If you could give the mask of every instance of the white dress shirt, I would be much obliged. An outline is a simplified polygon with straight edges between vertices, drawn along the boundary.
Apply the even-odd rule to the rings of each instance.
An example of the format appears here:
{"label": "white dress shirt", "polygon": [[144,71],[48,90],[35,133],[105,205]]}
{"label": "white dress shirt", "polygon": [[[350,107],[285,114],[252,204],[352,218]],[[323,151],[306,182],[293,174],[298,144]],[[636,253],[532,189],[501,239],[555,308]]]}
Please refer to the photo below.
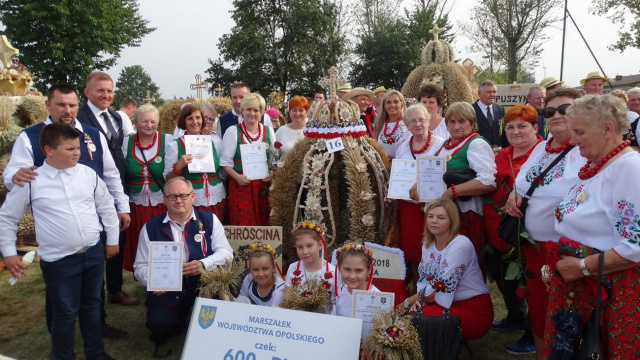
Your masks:
{"label": "white dress shirt", "polygon": [[[106,139],[102,133],[100,135],[100,141],[103,151],[102,159],[103,165],[103,179],[106,184],[110,194],[114,199],[116,209],[118,213],[130,213],[129,200],[128,196],[123,191],[120,174],[110,153]],[[34,158],[31,143],[26,133],[21,132],[15,141],[9,161],[3,173],[3,179],[7,189],[12,190],[15,184],[12,181],[14,175],[22,168],[29,168],[34,166]],[[73,124],[74,128],[84,133],[82,125],[76,118]],[[49,126],[52,122],[49,116],[43,123]],[[84,146],[83,139],[80,139],[82,147]]]}
{"label": "white dress shirt", "polygon": [[[109,113],[108,109],[102,110],[99,109],[88,100],[87,103],[93,114],[106,134],[110,137],[111,135],[109,129],[106,125],[102,113],[107,113],[116,132],[119,132],[120,126],[117,121],[114,121],[113,117]],[[123,131],[124,133],[124,128]]]}
{"label": "white dress shirt", "polygon": [[[224,265],[226,261],[233,259],[233,251],[225,235],[223,226],[217,217],[211,213],[213,220],[213,230],[211,236],[211,248],[212,254],[200,260],[204,266],[205,271],[211,271],[217,266]],[[134,274],[136,278],[143,286],[147,286],[149,269],[148,267],[149,245],[150,239],[149,239],[145,223],[140,232],[138,246],[134,266]],[[183,257],[184,264],[189,261],[184,243],[182,237],[182,229],[186,224],[179,224],[171,220],[168,213],[162,223],[169,222],[174,242],[181,243],[184,252]],[[197,220],[193,209],[190,220]]]}
{"label": "white dress shirt", "polygon": [[136,133],[133,127],[132,122],[128,115],[125,112],[118,110],[117,113],[121,116],[123,124],[123,136],[126,137],[129,135]]}
{"label": "white dress shirt", "polygon": [[43,260],[50,262],[55,261],[97,244],[103,227],[107,234],[107,245],[117,245],[119,237],[119,222],[114,206],[113,200],[105,184],[92,169],[82,164],[66,169],[55,169],[46,163],[37,169],[40,175],[28,185],[21,187],[16,187],[8,193],[0,212],[0,249],[4,256],[16,255],[16,234],[18,224],[28,206],[31,198],[31,208],[34,219],[36,235],[39,246],[37,251]]}

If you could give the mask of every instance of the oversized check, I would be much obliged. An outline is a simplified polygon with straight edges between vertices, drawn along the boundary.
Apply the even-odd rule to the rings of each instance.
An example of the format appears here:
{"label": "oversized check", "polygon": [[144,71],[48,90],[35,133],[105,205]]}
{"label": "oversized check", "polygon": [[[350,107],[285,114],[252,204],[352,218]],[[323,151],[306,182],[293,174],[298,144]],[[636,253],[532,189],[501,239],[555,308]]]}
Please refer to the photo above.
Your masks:
{"label": "oversized check", "polygon": [[376,292],[360,290],[353,290],[352,293],[353,297],[352,318],[363,319],[361,337],[364,339],[368,337],[371,333],[373,325],[373,320],[374,316],[382,312],[392,309],[394,306],[395,294],[386,292]]}
{"label": "oversized check", "polygon": [[410,200],[409,191],[416,183],[418,171],[416,161],[414,160],[409,160],[393,159],[390,175],[389,186],[387,196],[390,199],[399,199]]}
{"label": "oversized check", "polygon": [[343,360],[357,360],[359,355],[360,335],[362,320],[358,319],[261,306],[201,298],[196,299],[181,359],[258,360],[324,360],[332,358]]}
{"label": "oversized check", "polygon": [[148,276],[147,291],[182,291],[182,285],[183,248],[182,243],[170,242],[163,242],[149,241],[149,269]]}
{"label": "oversized check", "polygon": [[267,160],[267,149],[268,145],[264,143],[254,143],[250,144],[241,144],[240,147],[243,174],[250,180],[263,179],[269,175],[269,170]]}
{"label": "oversized check", "polygon": [[185,135],[184,138],[186,153],[192,155],[192,162],[188,166],[189,173],[211,173],[215,172],[215,163],[213,155],[213,145],[211,135]]}
{"label": "oversized check", "polygon": [[446,159],[442,157],[417,157],[418,169],[418,184],[419,202],[428,202],[440,198],[447,188],[445,183],[443,180],[443,176],[446,171]]}

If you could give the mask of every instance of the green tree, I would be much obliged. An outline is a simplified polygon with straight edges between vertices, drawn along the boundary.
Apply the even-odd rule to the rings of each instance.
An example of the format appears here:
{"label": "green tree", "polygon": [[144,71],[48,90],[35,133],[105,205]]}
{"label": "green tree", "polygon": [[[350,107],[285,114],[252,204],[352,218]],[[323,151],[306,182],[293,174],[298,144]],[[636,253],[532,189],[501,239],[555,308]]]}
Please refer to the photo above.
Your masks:
{"label": "green tree", "polygon": [[[514,83],[509,80],[509,76],[508,72],[504,69],[498,69],[492,72],[491,69],[485,69],[475,77],[474,81],[479,84],[481,82],[485,80],[492,80],[499,84],[509,84]],[[535,74],[531,71],[523,69],[519,69],[517,75],[517,82],[521,84],[528,83],[535,83]]]}
{"label": "green tree", "polygon": [[42,1],[38,0],[0,0],[0,20],[6,27],[4,33],[10,40],[13,46],[21,50],[21,61],[36,77],[36,85],[42,87],[61,82],[68,82],[83,87],[84,78],[93,70],[105,70],[115,64],[125,46],[139,46],[141,38],[156,29],[147,26],[148,22],[138,14],[138,4],[136,0],[91,0],[79,1],[57,0]]}
{"label": "green tree", "polygon": [[544,30],[558,20],[555,13],[562,0],[480,0],[478,5],[473,8],[470,18],[470,23],[461,23],[461,28],[475,44],[475,51],[486,53],[492,61],[504,66],[509,77],[509,82],[517,81],[518,69],[525,67],[529,68],[536,63],[542,50],[542,45],[549,38],[542,34]]}
{"label": "green tree", "polygon": [[620,25],[621,31],[618,31],[619,38],[616,43],[612,44],[609,49],[623,51],[628,47],[640,48],[640,1],[636,0],[592,0],[594,6],[590,9],[593,14],[600,15],[607,15],[612,22]]}
{"label": "green tree", "polygon": [[[447,14],[437,19],[436,14],[438,10],[437,5],[432,4],[426,8],[418,7],[412,11],[405,11],[405,16],[374,29],[371,34],[361,34],[360,42],[356,44],[354,50],[355,58],[351,63],[350,81],[355,85],[371,88],[383,85],[389,88],[401,89],[409,73],[421,64],[421,53],[424,46],[433,38],[433,34],[429,33],[435,23],[446,30],[450,30],[451,26],[447,24]],[[441,39],[451,40],[453,36],[440,34]]]}
{"label": "green tree", "polygon": [[124,67],[121,71],[117,80],[113,103],[114,107],[118,108],[122,100],[127,97],[131,98],[137,102],[138,106],[144,103],[143,99],[147,98],[147,91],[149,91],[151,97],[156,99],[155,103],[160,100],[161,94],[157,85],[152,80],[146,71],[139,65],[138,65]]}
{"label": "green tree", "polygon": [[219,39],[218,46],[222,57],[217,60],[209,60],[211,66],[206,71],[210,94],[219,83],[227,92],[234,81],[243,81],[248,83],[253,90],[265,95],[274,90],[281,91],[287,94],[311,94],[320,87],[317,83],[330,66],[337,64],[344,51],[345,44],[338,20],[339,15],[335,4],[328,1],[306,0],[235,0],[232,17],[236,24],[229,33],[224,35]]}

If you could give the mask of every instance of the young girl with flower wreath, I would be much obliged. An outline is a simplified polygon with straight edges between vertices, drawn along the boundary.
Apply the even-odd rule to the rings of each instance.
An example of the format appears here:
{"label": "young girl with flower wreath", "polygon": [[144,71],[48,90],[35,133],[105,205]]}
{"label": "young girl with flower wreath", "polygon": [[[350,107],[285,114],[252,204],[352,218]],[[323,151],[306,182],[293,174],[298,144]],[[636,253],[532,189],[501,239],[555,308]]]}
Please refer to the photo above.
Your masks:
{"label": "young girl with flower wreath", "polygon": [[350,242],[337,250],[337,268],[340,272],[340,281],[335,281],[336,304],[334,308],[333,314],[339,316],[352,317],[352,311],[353,299],[352,290],[363,290],[375,292],[381,291],[371,284],[374,270],[372,252],[364,245],[354,242]]}
{"label": "young girl with flower wreath", "polygon": [[249,273],[245,277],[239,295],[247,297],[252,304],[264,306],[278,306],[282,300],[285,286],[284,280],[276,261],[276,251],[271,245],[256,242],[251,245],[246,253],[249,265]]}
{"label": "young girl with flower wreath", "polygon": [[291,264],[288,269],[285,281],[284,298],[288,296],[293,287],[301,286],[306,281],[312,279],[320,280],[322,285],[327,291],[327,295],[331,297],[333,303],[335,299],[334,288],[334,275],[335,267],[321,256],[321,252],[327,253],[323,230],[317,224],[306,221],[297,225],[293,232],[294,245],[295,245],[297,254],[300,260]]}

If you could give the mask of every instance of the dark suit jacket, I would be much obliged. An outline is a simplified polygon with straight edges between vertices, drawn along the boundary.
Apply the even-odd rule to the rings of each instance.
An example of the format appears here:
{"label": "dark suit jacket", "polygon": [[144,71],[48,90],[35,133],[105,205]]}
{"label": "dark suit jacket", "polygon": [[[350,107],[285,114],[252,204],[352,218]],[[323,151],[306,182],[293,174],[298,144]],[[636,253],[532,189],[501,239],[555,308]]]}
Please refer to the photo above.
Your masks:
{"label": "dark suit jacket", "polygon": [[492,107],[492,114],[494,119],[493,124],[489,124],[487,117],[476,101],[473,105],[475,111],[478,124],[478,133],[482,136],[493,146],[508,147],[509,143],[507,140],[504,130],[501,137],[500,135],[500,120],[504,118],[505,111],[502,106],[494,103]]}
{"label": "dark suit jacket", "polygon": [[[110,109],[108,109],[109,114],[118,122],[119,127],[118,134],[119,140],[117,143],[115,148],[111,147],[111,142],[107,141],[110,153],[119,171],[123,186],[123,190],[127,193],[128,186],[127,186],[125,166],[125,157],[122,151],[123,137],[123,125],[121,116],[116,112]],[[94,115],[89,106],[85,103],[78,111],[77,120],[82,123],[96,128],[108,139],[106,131],[102,127]]]}
{"label": "dark suit jacket", "polygon": [[[219,117],[219,125],[220,137],[223,138],[226,131],[229,127],[233,126],[238,125],[238,116],[234,115],[233,111],[230,111],[225,114]],[[262,124],[264,124],[264,113],[261,117],[260,122]]]}

